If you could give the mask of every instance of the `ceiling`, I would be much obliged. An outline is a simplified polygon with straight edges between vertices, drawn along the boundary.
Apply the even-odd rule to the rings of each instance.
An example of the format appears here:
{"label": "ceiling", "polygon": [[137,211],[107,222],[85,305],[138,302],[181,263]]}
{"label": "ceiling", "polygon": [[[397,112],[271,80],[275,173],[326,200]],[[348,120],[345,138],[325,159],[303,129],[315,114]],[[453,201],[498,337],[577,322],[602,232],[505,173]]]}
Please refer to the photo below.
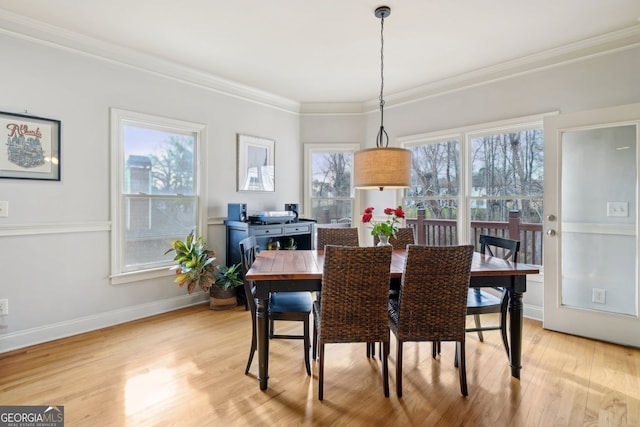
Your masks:
{"label": "ceiling", "polygon": [[544,52],[594,37],[637,26],[640,13],[640,0],[543,0],[527,1],[501,0],[466,1],[458,0],[235,0],[231,1],[209,0],[0,0],[0,15],[27,20],[31,25],[75,35],[120,49],[123,47],[249,87],[301,103],[348,103],[369,101],[378,97],[380,90],[380,20],[374,16],[374,9],[383,4],[391,7],[391,15],[384,21],[384,92],[386,96]]}

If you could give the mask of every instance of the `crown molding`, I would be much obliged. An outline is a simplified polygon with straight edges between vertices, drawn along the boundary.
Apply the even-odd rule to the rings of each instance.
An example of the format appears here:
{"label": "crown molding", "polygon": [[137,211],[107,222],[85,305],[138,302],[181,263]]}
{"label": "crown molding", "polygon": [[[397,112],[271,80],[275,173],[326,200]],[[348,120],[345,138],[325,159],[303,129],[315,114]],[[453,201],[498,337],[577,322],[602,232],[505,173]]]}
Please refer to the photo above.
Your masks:
{"label": "crown molding", "polygon": [[[541,52],[455,76],[437,81],[405,91],[392,94],[385,96],[385,108],[391,108],[458,91],[502,80],[584,60],[640,46],[640,25],[636,25],[627,28],[575,42]],[[379,99],[364,102],[362,110],[366,114],[376,112],[379,108]]]}
{"label": "crown molding", "polygon": [[62,29],[58,27],[0,9],[0,32],[9,35],[45,45],[74,52],[86,56],[109,61],[174,80],[204,88],[225,95],[297,114],[300,110],[300,103],[296,101],[282,97],[187,67],[155,57],[151,55]]}
{"label": "crown molding", "polygon": [[328,116],[333,115],[361,115],[363,112],[363,103],[360,102],[348,103],[341,102],[343,103],[302,103],[300,110],[301,115],[324,115]]}
{"label": "crown molding", "polygon": [[[302,103],[228,80],[127,48],[65,30],[57,27],[0,9],[0,33],[6,34],[57,48],[71,51],[91,57],[109,61],[174,80],[193,85],[225,95],[274,108],[291,113],[311,116],[350,115],[368,114],[379,111],[379,99],[362,102],[346,103]],[[552,49],[458,75],[385,96],[385,108],[391,108],[458,91],[587,59],[640,46],[640,23],[630,27],[565,45]]]}
{"label": "crown molding", "polygon": [[[471,88],[522,75],[538,72],[542,70],[560,66],[640,46],[640,25],[636,25],[627,28],[575,42],[534,54],[501,63],[430,83],[401,92],[385,95],[385,108],[391,108]],[[339,103],[302,103],[300,112],[304,115],[326,115],[367,114],[379,112],[379,102],[377,98],[365,102],[349,104]]]}

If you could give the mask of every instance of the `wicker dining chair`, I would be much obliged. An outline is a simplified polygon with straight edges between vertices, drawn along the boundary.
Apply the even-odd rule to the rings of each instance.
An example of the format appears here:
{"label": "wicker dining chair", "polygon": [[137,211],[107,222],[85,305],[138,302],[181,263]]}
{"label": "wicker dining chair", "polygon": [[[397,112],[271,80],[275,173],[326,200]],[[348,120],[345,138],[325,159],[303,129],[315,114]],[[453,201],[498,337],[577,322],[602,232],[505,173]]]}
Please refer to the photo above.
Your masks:
{"label": "wicker dining chair", "polygon": [[388,372],[389,334],[387,308],[392,250],[391,246],[373,247],[351,247],[327,245],[325,249],[322,288],[322,301],[314,301],[314,335],[317,339],[319,352],[318,399],[323,400],[325,345],[333,343],[376,342],[383,342],[382,370],[384,396],[388,397],[389,393]]}
{"label": "wicker dining chair", "polygon": [[317,237],[316,250],[324,250],[325,245],[354,246],[359,246],[358,228],[345,228],[317,227]]}
{"label": "wicker dining chair", "polygon": [[[308,375],[311,375],[309,351],[310,346],[309,325],[309,317],[312,307],[312,300],[310,292],[283,292],[279,293],[271,293],[269,300],[269,339],[303,339],[305,366]],[[255,286],[253,282],[244,279],[244,292],[251,312],[252,328],[252,337],[250,353],[244,375],[248,374],[257,346],[257,332],[256,315]],[[257,254],[257,245],[255,236],[251,236],[239,241],[241,259],[244,276],[253,263]],[[303,335],[279,334],[274,333],[274,321],[298,321],[303,323]]]}
{"label": "wicker dining chair", "polygon": [[[508,300],[508,293],[506,289],[499,287],[494,288],[499,293],[499,297],[480,288],[470,288],[468,292],[467,309],[467,314],[474,316],[475,328],[468,328],[466,332],[477,332],[479,340],[483,342],[483,331],[492,330],[500,330],[504,347],[509,356],[509,345],[507,337],[507,322]],[[517,262],[520,243],[519,241],[487,235],[480,235],[479,240],[481,253],[493,256],[497,256],[510,261]],[[499,321],[497,325],[481,326],[480,314],[499,313]]]}
{"label": "wicker dining chair", "polygon": [[[317,227],[317,235],[316,250],[324,250],[326,245],[350,246],[359,247],[359,237],[357,228],[333,227]],[[313,359],[316,359],[317,353],[317,338],[314,334],[312,349]],[[322,297],[321,291],[316,291],[316,299],[320,301]]]}
{"label": "wicker dining chair", "polygon": [[[405,228],[400,228],[398,229],[395,237],[392,236],[389,240],[389,243],[396,249],[404,249],[407,245],[412,244],[416,244],[414,232],[413,228],[409,227]],[[379,238],[376,234],[373,238],[373,243],[375,247],[379,242]]]}
{"label": "wicker dining chair", "polygon": [[[414,229],[410,227],[405,228],[399,228],[397,231],[396,236],[389,239],[389,242],[394,249],[405,249],[410,244],[416,244],[415,239]],[[392,285],[392,289],[389,290],[389,299],[397,299],[398,293],[397,285]],[[367,357],[375,357],[375,345],[371,342],[367,347]],[[373,239],[374,247],[378,244],[380,240],[376,234]]]}
{"label": "wicker dining chair", "polygon": [[397,339],[396,376],[396,389],[398,398],[402,396],[402,372],[403,342],[439,341],[456,341],[456,361],[459,371],[460,389],[463,396],[468,396],[466,376],[465,339],[466,332],[465,328],[467,307],[467,297],[473,253],[473,245],[432,247],[428,246],[409,245],[401,282],[399,298],[395,300],[389,300],[389,327]]}

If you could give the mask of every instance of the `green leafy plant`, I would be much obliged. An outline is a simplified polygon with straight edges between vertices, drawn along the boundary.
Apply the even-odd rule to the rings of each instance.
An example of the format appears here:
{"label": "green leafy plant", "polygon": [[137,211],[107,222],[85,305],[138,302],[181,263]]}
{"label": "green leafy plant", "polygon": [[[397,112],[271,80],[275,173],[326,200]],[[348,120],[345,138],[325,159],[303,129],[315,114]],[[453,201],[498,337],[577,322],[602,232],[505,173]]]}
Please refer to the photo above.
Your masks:
{"label": "green leafy plant", "polygon": [[176,252],[174,259],[178,264],[172,267],[176,272],[177,277],[174,280],[180,287],[187,286],[188,293],[191,294],[197,285],[207,292],[216,280],[214,265],[213,267],[212,263],[215,259],[213,251],[207,250],[206,246],[201,237],[195,237],[194,231],[191,231],[184,241],[178,240],[171,242],[172,247],[164,253]]}
{"label": "green leafy plant", "polygon": [[221,265],[217,266],[215,273],[215,281],[214,285],[222,288],[226,290],[232,288],[243,285],[243,281],[240,276],[241,270],[241,264],[239,263],[234,265],[230,266]]}

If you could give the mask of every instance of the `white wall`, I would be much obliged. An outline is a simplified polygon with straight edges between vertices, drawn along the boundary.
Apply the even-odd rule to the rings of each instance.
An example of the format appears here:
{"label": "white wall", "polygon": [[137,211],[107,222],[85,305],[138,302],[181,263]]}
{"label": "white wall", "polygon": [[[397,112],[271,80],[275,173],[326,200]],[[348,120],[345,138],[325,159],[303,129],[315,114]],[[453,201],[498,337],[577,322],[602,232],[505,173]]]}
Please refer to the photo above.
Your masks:
{"label": "white wall", "polygon": [[[29,114],[61,120],[61,182],[0,179],[0,200],[9,202],[9,218],[0,218],[0,257],[2,268],[0,297],[9,299],[10,315],[0,317],[0,352],[30,344],[109,325],[205,300],[203,293],[190,297],[167,277],[121,285],[110,285],[109,109],[113,107],[205,124],[207,128],[208,206],[208,243],[223,263],[225,256],[223,220],[228,202],[247,202],[250,210],[283,209],[284,203],[301,201],[302,148],[299,142],[299,118],[297,114],[223,94],[116,63],[6,35],[0,33],[0,49],[3,59],[0,69],[0,111]],[[236,193],[236,132],[275,139],[276,193]]]}

